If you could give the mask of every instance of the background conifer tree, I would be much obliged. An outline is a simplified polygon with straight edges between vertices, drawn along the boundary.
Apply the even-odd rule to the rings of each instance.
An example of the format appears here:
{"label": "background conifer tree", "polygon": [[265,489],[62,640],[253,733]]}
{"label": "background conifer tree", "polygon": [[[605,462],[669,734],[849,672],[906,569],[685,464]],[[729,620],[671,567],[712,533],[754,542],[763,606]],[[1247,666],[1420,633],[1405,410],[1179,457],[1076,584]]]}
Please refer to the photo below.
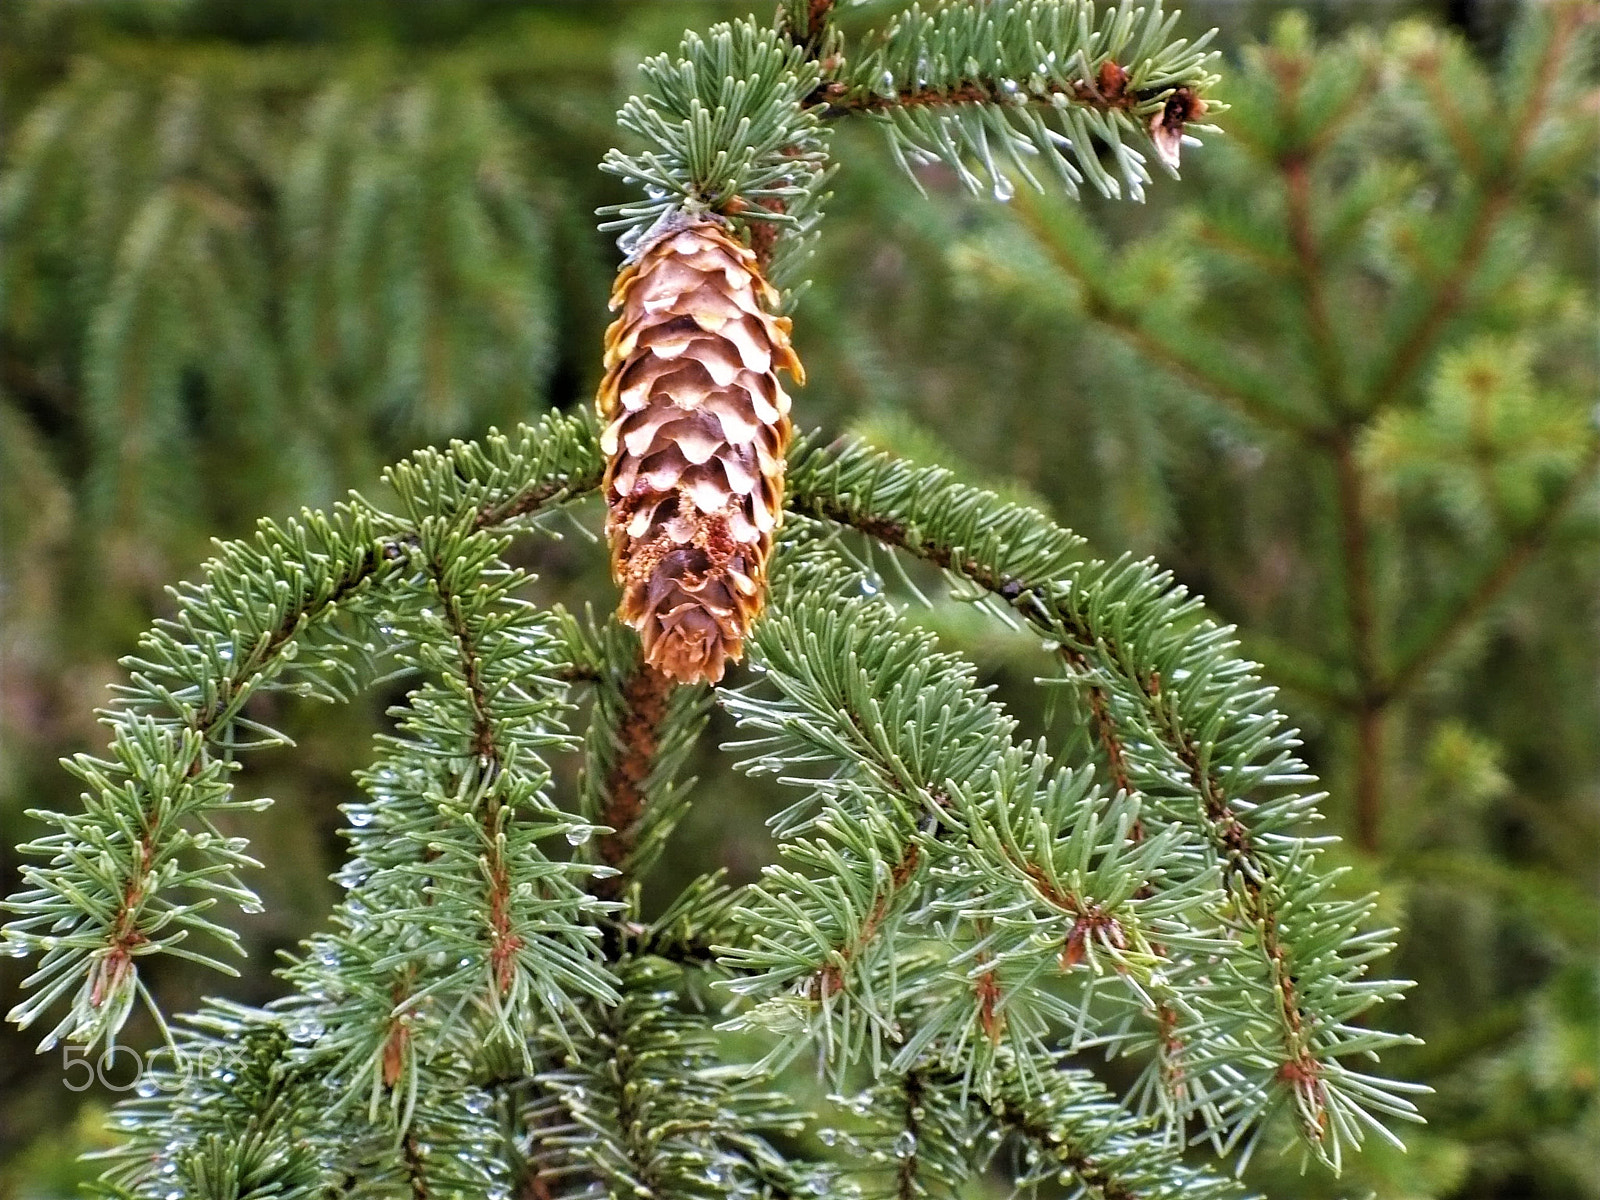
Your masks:
{"label": "background conifer tree", "polygon": [[[38,114],[99,89],[103,109],[152,115],[134,126],[36,117],[8,151],[7,197],[29,216],[10,226],[17,270],[7,279],[8,500],[29,497],[10,521],[8,579],[24,583],[21,606],[10,593],[9,650],[35,662],[47,690],[58,686],[46,672],[59,659],[46,640],[53,621],[80,639],[99,625],[103,645],[132,640],[102,606],[92,622],[72,609],[91,597],[136,597],[182,569],[151,558],[164,547],[182,563],[194,534],[223,530],[258,510],[278,511],[329,484],[362,483],[376,462],[439,433],[471,433],[495,416],[495,373],[460,372],[439,395],[461,406],[431,426],[413,423],[426,411],[421,371],[405,368],[375,385],[392,353],[376,344],[340,368],[334,355],[348,353],[331,328],[379,338],[427,325],[429,286],[454,287],[436,259],[417,272],[429,210],[418,203],[417,180],[437,181],[427,194],[459,207],[474,188],[511,181],[529,203],[521,228],[562,249],[506,276],[522,288],[528,327],[483,345],[518,345],[545,366],[515,385],[537,397],[539,378],[558,402],[583,403],[584,380],[593,381],[608,273],[604,251],[583,233],[585,207],[614,196],[596,190],[586,165],[612,135],[601,118],[609,101],[610,45],[540,16],[526,36],[469,41],[419,53],[415,47],[353,57],[280,47],[273,56],[208,47],[87,44],[73,76],[42,93],[56,69],[7,74],[10,108],[42,94]],[[1570,836],[1593,698],[1582,687],[1591,630],[1572,571],[1592,570],[1593,525],[1580,455],[1582,424],[1542,440],[1517,432],[1463,456],[1447,419],[1433,429],[1373,423],[1361,447],[1375,502],[1367,512],[1372,539],[1379,546],[1407,521],[1426,555],[1406,555],[1412,573],[1397,577],[1379,552],[1371,571],[1395,615],[1468,578],[1496,579],[1495,590],[1464,613],[1449,639],[1454,650],[1391,710],[1383,845],[1411,886],[1411,919],[1423,918],[1406,968],[1424,980],[1421,1024],[1440,1048],[1410,1068],[1433,1073],[1449,1084],[1432,1114],[1446,1120],[1440,1139],[1426,1133],[1413,1163],[1364,1155],[1357,1167],[1386,1190],[1449,1194],[1455,1189],[1546,1188],[1549,1194],[1583,1194],[1581,1122],[1594,1111],[1581,1076],[1593,999],[1580,973],[1560,968],[1592,942],[1586,898],[1564,881],[1582,870],[1584,838]],[[1316,563],[1337,578],[1338,540],[1287,517],[1310,512],[1294,503],[1299,480],[1316,478],[1317,444],[1302,468],[1295,438],[1256,437],[1248,424],[1219,423],[1205,393],[1149,345],[1119,327],[1119,340],[1095,336],[1077,313],[1103,320],[1102,295],[1080,310],[1059,275],[1017,272],[1061,248],[1041,236],[1041,221],[1073,223],[1074,206],[1056,212],[1049,193],[1023,208],[1032,193],[1023,187],[1016,201],[972,209],[950,194],[939,168],[918,169],[932,202],[916,202],[847,122],[832,122],[832,137],[849,166],[831,185],[837,192],[820,261],[804,270],[819,280],[798,310],[811,386],[802,423],[847,421],[882,444],[952,462],[948,452],[895,416],[898,406],[934,430],[958,420],[962,459],[994,475],[1020,476],[1105,548],[1157,548],[1186,578],[1203,583],[1221,612],[1242,622],[1252,651],[1272,663],[1272,674],[1299,686],[1286,697],[1299,720],[1309,720],[1317,761],[1333,767],[1337,804],[1355,795],[1354,739],[1340,735],[1344,701],[1308,685],[1312,663],[1303,648],[1345,627],[1340,616],[1296,597],[1320,595]],[[1350,186],[1343,162],[1391,162],[1400,174],[1425,161],[1428,174],[1370,200],[1369,242],[1423,196],[1472,196],[1473,181],[1496,192],[1483,250],[1511,236],[1530,246],[1510,287],[1476,274],[1419,367],[1418,395],[1445,395],[1449,351],[1486,329],[1530,345],[1522,412],[1559,418],[1561,388],[1580,397],[1592,376],[1592,353],[1568,331],[1579,328],[1587,301],[1568,164],[1582,161],[1585,124],[1580,27],[1567,28],[1558,54],[1536,13],[1516,40],[1516,52],[1491,88],[1463,50],[1412,31],[1380,44],[1357,40],[1318,53],[1328,77],[1365,70],[1365,118],[1341,125],[1318,187]],[[381,256],[347,270],[343,292],[327,289],[303,327],[321,330],[288,363],[288,370],[336,380],[338,419],[351,423],[331,443],[280,408],[276,391],[212,365],[246,352],[265,362],[289,343],[272,305],[233,342],[191,336],[204,304],[171,321],[146,307],[196,302],[204,281],[164,290],[137,284],[61,287],[68,261],[84,280],[124,278],[143,261],[135,253],[150,225],[105,225],[103,214],[140,209],[154,190],[207,206],[230,221],[171,243],[159,279],[199,277],[214,269],[216,234],[233,235],[229,263],[285,265],[270,236],[292,193],[327,215],[326,247],[377,247]],[[1186,218],[1164,225],[1174,207],[1227,210],[1230,196],[1255,197],[1265,176],[1227,138],[1187,162],[1184,189],[1153,188],[1149,218],[1091,200],[1080,235],[1114,255],[1099,280],[1126,284],[1149,317],[1147,333],[1182,335],[1193,352],[1236,343],[1243,361],[1273,364],[1298,353],[1294,322],[1268,324],[1260,313],[1293,314],[1259,279],[1245,282],[1220,254],[1214,264]],[[1530,144],[1565,144],[1538,171],[1473,173],[1472,155],[1395,136],[1397,130],[1426,131],[1430,114],[1417,65],[1439,64],[1452,95],[1539,98],[1528,120]],[[363,727],[358,714],[302,709],[290,694],[257,695],[251,717],[287,725],[311,753],[258,760],[240,782],[246,795],[274,791],[291,806],[339,794],[340,756],[319,750]],[[175,464],[169,481],[145,472],[142,482],[182,485],[197,469],[230,489],[199,487],[188,495],[135,491],[110,508],[91,506],[122,446],[115,408],[101,406],[104,431],[85,439],[87,371],[108,394],[152,397],[170,416],[140,425],[141,435],[159,438],[153,454]],[[225,821],[230,831],[266,839],[268,913],[238,923],[255,947],[321,919],[314,903],[300,898],[284,870],[326,851],[306,837],[313,825]],[[918,620],[969,648],[1031,732],[1040,715],[1024,681],[1040,671],[1021,641],[991,634],[968,606],[935,597]],[[673,820],[640,830],[640,871],[657,862],[652,887],[659,896],[683,869],[682,857],[705,857],[693,824],[723,810],[717,757],[692,748],[687,736],[662,742],[704,777],[672,856],[658,856]],[[512,552],[519,562],[539,568],[539,601],[601,597],[595,554],[525,539]],[[47,558],[16,549],[60,542],[67,519],[80,522],[80,537],[116,530],[106,515],[140,528],[121,543],[134,549],[63,558],[95,567],[77,585],[57,591],[67,605],[27,599],[60,587]],[[429,155],[426,138],[414,136],[428,113],[446,115],[445,149],[462,145],[447,94],[431,95],[435,79],[470,90],[496,115],[494,138],[474,142],[453,176],[449,156]],[[1522,528],[1503,522],[1501,543],[1472,533],[1473,480],[1497,472],[1534,499],[1563,503]],[[1259,90],[1259,112],[1275,105],[1268,89],[1287,86],[1305,35],[1286,31],[1271,59],[1233,68],[1222,89],[1243,121],[1240,87]],[[239,473],[238,415],[251,413],[262,440],[309,465],[294,471]],[[197,126],[180,104],[145,107],[137,103],[141,77],[151,89],[206,97],[219,115]],[[312,140],[313,118],[348,150],[333,150],[322,173],[286,167]],[[469,256],[510,242],[449,240],[446,267],[464,281],[486,277]],[[95,205],[79,199],[84,186],[103,178],[80,164],[116,164],[133,183],[103,191]],[[244,129],[256,142],[258,173],[237,169],[238,154],[213,130]],[[433,326],[431,345],[467,352],[483,325]],[[121,297],[130,316],[78,341],[84,316]],[[629,676],[594,690],[614,714],[641,699]],[[182,973],[156,967],[148,975],[178,1007],[192,1005]],[[596,742],[605,772],[589,772],[590,804],[602,804],[616,749]],[[340,90],[379,97],[375,119],[321,97]],[[176,138],[160,170],[142,176],[135,165],[159,138]],[[1092,722],[1093,706],[1071,719],[1066,696],[1059,696],[1056,737]],[[1185,308],[1197,280],[1231,303],[1206,309]],[[56,708],[87,712],[102,674]],[[743,785],[744,803],[765,811],[772,801],[756,779]],[[295,272],[314,278],[330,256],[316,252],[293,261]],[[51,63],[50,39],[67,27],[37,25],[39,62]],[[145,378],[146,345],[178,365]],[[1418,244],[1450,231],[1447,223],[1417,219]],[[1511,830],[1513,854],[1489,858],[1474,843],[1506,846],[1498,831]],[[557,795],[569,795],[571,760],[556,756]],[[1551,697],[1537,714],[1508,700],[1520,692]],[[635,852],[616,840],[596,843],[604,862]],[[1320,263],[1335,293],[1345,266],[1331,254]],[[212,293],[245,304],[250,293],[230,279]],[[31,209],[21,207],[36,188],[56,188],[55,201]],[[555,330],[543,342],[516,342],[536,332],[541,309]],[[1427,816],[1459,812],[1464,797],[1477,805],[1471,822]],[[1430,953],[1442,930],[1462,941],[1451,953]],[[54,792],[54,779],[36,771],[34,796]],[[1034,418],[1042,402],[1061,415],[1042,428]],[[1228,581],[1278,579],[1275,593]],[[1478,361],[1515,364],[1517,355],[1486,351]],[[284,277],[264,297],[307,286]],[[1539,801],[1531,801],[1530,763],[1538,766]],[[1469,122],[1471,131],[1492,137],[1494,121]],[[397,1071],[410,1043],[399,1039],[392,1048]],[[1318,1187],[1316,1174],[1290,1187],[1297,1194]],[[408,683],[386,684],[390,700],[403,698]],[[374,172],[389,158],[391,192]],[[912,567],[909,583],[927,590],[930,580]],[[1354,259],[1347,268],[1355,281],[1370,265]],[[1527,572],[1548,572],[1546,584],[1528,586]],[[1494,569],[1502,544],[1513,550],[1504,568]],[[250,985],[248,996],[273,994],[273,985]],[[179,519],[149,520],[152,504]],[[861,30],[874,14],[845,14]],[[538,293],[579,299],[538,304]],[[114,63],[110,84],[93,68]],[[648,805],[646,813],[673,813],[670,804]],[[384,95],[410,97],[384,111]],[[981,399],[983,421],[964,416]],[[1446,522],[1429,511],[1439,495]],[[550,105],[557,79],[566,100]],[[684,719],[704,719],[703,700]]]}

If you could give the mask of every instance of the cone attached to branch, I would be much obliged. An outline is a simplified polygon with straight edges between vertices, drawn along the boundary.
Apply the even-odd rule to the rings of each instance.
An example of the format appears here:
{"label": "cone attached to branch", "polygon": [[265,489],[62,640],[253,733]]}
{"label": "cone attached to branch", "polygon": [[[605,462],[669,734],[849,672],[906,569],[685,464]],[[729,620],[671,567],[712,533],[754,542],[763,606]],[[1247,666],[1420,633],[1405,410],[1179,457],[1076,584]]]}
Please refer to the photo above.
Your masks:
{"label": "cone attached to branch", "polygon": [[803,370],[789,343],[789,320],[770,314],[777,294],[761,275],[754,255],[713,218],[681,217],[647,243],[617,277],[610,305],[621,313],[607,330],[604,379],[597,398],[608,465],[605,481],[613,574],[623,591],[619,615],[640,632],[647,662],[681,682],[717,681],[729,660],[739,661],[745,639],[764,602],[767,566],[781,512],[785,447],[790,437],[789,399],[776,378],[780,368],[802,383]]}

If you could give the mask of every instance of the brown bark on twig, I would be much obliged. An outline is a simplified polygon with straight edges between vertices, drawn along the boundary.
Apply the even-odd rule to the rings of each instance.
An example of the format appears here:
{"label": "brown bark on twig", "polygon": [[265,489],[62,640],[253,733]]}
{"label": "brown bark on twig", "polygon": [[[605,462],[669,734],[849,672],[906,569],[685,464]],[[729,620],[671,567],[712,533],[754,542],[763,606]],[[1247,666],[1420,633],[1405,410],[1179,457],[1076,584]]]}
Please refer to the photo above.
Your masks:
{"label": "brown bark on twig", "polygon": [[[605,806],[599,820],[614,831],[598,838],[598,851],[603,862],[623,872],[635,849],[648,798],[645,787],[654,768],[660,744],[660,733],[676,684],[651,666],[641,661],[621,684],[623,711],[615,733],[618,750],[604,781]],[[596,880],[591,890],[603,899],[616,899],[628,882],[624,873]]]}

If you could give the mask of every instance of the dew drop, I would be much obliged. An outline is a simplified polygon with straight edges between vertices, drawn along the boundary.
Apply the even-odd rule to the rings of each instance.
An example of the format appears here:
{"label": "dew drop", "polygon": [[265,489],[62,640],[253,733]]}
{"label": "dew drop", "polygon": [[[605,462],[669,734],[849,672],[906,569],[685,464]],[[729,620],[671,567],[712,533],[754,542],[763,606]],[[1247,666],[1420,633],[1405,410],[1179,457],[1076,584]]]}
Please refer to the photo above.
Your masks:
{"label": "dew drop", "polygon": [[1002,203],[1008,202],[1014,197],[1014,187],[1009,178],[1003,175],[995,176],[992,192],[994,199]]}
{"label": "dew drop", "polygon": [[369,872],[369,865],[364,858],[357,857],[348,861],[334,876],[334,881],[347,890],[355,888],[365,882]]}
{"label": "dew drop", "polygon": [[309,1015],[305,1015],[298,1018],[288,1026],[286,1032],[291,1041],[298,1043],[307,1043],[317,1041],[323,1034],[323,1026],[319,1019]]}
{"label": "dew drop", "polygon": [[566,830],[565,837],[567,842],[573,846],[580,846],[589,841],[593,833],[593,828],[589,826],[575,826]]}

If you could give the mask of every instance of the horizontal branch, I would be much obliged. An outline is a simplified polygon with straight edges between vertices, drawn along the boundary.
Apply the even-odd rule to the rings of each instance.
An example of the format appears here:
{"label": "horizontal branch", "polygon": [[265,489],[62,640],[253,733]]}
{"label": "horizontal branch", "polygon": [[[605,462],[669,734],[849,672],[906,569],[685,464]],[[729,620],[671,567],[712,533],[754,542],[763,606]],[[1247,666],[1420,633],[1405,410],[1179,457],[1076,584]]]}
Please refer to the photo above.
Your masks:
{"label": "horizontal branch", "polygon": [[1168,113],[1178,128],[1204,107],[1190,89],[1165,87],[1137,91],[1125,88],[1127,73],[1117,64],[1107,60],[1094,83],[1081,80],[1059,83],[1044,80],[1025,95],[997,79],[971,78],[949,87],[907,87],[888,93],[831,81],[820,85],[808,99],[824,106],[820,112],[824,119],[837,119],[855,114],[884,113],[895,109],[983,105],[1033,108],[1053,112],[1059,109],[1061,100],[1092,111],[1131,113],[1151,105],[1158,97],[1167,97],[1160,111],[1164,120]]}

